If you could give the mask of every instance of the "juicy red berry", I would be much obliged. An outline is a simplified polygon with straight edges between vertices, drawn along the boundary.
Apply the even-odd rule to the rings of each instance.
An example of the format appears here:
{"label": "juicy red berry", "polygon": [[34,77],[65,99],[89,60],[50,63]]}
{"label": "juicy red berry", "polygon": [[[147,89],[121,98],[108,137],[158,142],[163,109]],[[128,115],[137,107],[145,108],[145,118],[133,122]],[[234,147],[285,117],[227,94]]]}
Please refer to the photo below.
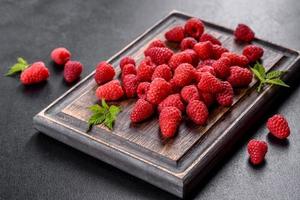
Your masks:
{"label": "juicy red berry", "polygon": [[226,52],[224,53],[223,53],[221,57],[227,57],[230,61],[230,65],[232,66],[236,65],[237,66],[244,67],[248,65],[249,61],[246,56],[237,54],[232,52]]}
{"label": "juicy red berry", "polygon": [[167,41],[174,42],[181,42],[183,40],[184,36],[184,31],[183,27],[179,26],[175,26],[165,33],[165,37]]}
{"label": "juicy red berry", "polygon": [[173,53],[173,51],[168,48],[164,47],[154,47],[149,49],[148,49],[144,52],[145,56],[149,56],[153,62],[157,65],[163,64],[167,64],[171,57],[172,57]]}
{"label": "juicy red berry", "polygon": [[136,65],[135,61],[132,57],[128,56],[123,57],[120,61],[120,67],[122,71],[123,69],[123,67],[128,64],[131,64],[135,66]]}
{"label": "juicy red berry", "polygon": [[185,105],[183,103],[179,94],[172,94],[170,95],[163,100],[158,106],[158,112],[161,112],[163,108],[168,107],[174,107],[178,108],[182,113],[185,109]]}
{"label": "juicy red berry", "polygon": [[31,65],[31,66],[26,69],[21,73],[20,80],[23,85],[27,85],[36,84],[44,81],[47,80],[50,74],[48,69],[43,62],[36,62],[32,64]]}
{"label": "juicy red berry", "polygon": [[213,58],[215,59],[219,59],[222,55],[223,53],[228,52],[230,51],[226,48],[222,46],[218,45],[213,45]]}
{"label": "juicy red berry", "polygon": [[155,69],[155,65],[152,62],[150,57],[146,57],[143,61],[142,60],[137,70],[137,75],[138,79],[140,82],[151,81],[152,76]]}
{"label": "juicy red berry", "polygon": [[152,104],[143,99],[138,99],[134,106],[130,116],[131,121],[134,123],[142,122],[143,121],[147,119],[152,116],[153,112],[154,114],[154,109]]}
{"label": "juicy red berry", "polygon": [[238,24],[238,25],[235,30],[234,33],[234,37],[235,35],[236,40],[243,42],[250,42],[254,39],[255,35],[253,31],[252,31],[250,27],[244,24]]}
{"label": "juicy red berry", "polygon": [[187,35],[196,39],[197,39],[201,36],[204,31],[204,25],[200,19],[196,18],[190,18],[190,19],[186,21],[184,28],[185,32]]}
{"label": "juicy red berry", "polygon": [[138,83],[139,83],[136,75],[132,74],[128,74],[130,75],[125,75],[122,81],[123,82],[123,86],[126,96],[129,98],[135,97],[137,92]]}
{"label": "juicy red berry", "polygon": [[146,50],[151,48],[154,47],[166,47],[165,43],[159,39],[154,39],[156,40],[151,41],[146,49]]}
{"label": "juicy red berry", "polygon": [[233,100],[234,94],[233,89],[230,83],[226,81],[222,82],[223,87],[223,91],[217,94],[216,95],[216,99],[219,105],[224,106],[231,106],[233,102]]}
{"label": "juicy red berry", "polygon": [[155,105],[157,105],[164,99],[172,92],[172,89],[170,83],[169,83],[165,80],[161,78],[155,78],[151,83],[149,89],[147,93],[147,101]]}
{"label": "juicy red berry", "polygon": [[[214,76],[216,76],[216,74],[215,69],[211,66],[206,65],[204,66],[200,67],[202,68],[197,69],[197,72],[203,73],[204,72],[208,72]],[[200,77],[198,77],[198,81],[200,81]]]}
{"label": "juicy red berry", "polygon": [[155,68],[153,75],[152,73],[152,80],[154,80],[156,78],[162,78],[166,80],[167,81],[169,81],[172,77],[172,73],[171,69],[168,65],[164,64],[160,65]]}
{"label": "juicy red berry", "polygon": [[195,38],[191,37],[187,37],[185,38],[181,41],[180,46],[181,51],[183,51],[187,49],[193,49],[194,45],[198,42],[197,41]]}
{"label": "juicy red berry", "polygon": [[200,95],[200,100],[202,100],[208,108],[210,106],[215,102],[215,96],[213,94],[205,92],[201,92]]}
{"label": "juicy red berry", "polygon": [[221,79],[226,79],[230,74],[230,60],[226,57],[222,57],[224,58],[221,58],[216,61],[212,64],[212,66],[216,74],[216,78],[217,77]]}
{"label": "juicy red berry", "polygon": [[183,87],[180,93],[183,100],[187,103],[193,100],[200,100],[199,92],[196,86],[194,85],[190,85]]}
{"label": "juicy red berry", "polygon": [[195,68],[198,64],[199,62],[199,59],[197,53],[192,49],[187,49],[182,52],[188,53],[191,57],[192,59],[192,64]]}
{"label": "juicy red berry", "polygon": [[198,69],[204,66],[212,66],[212,64],[217,60],[211,59],[207,59],[209,60],[200,61],[197,66],[197,70]]}
{"label": "juicy red berry", "polygon": [[200,125],[204,125],[207,121],[209,113],[207,108],[205,104],[201,101],[197,100],[193,100],[189,102],[186,109],[186,112],[190,120],[191,119],[195,124]]}
{"label": "juicy red berry", "polygon": [[123,77],[127,75],[132,74],[136,75],[137,71],[136,70],[135,65],[131,64],[128,64],[124,65],[122,70],[122,74],[121,75],[123,80]]}
{"label": "juicy red berry", "polygon": [[60,48],[55,48],[51,53],[51,58],[55,63],[59,65],[63,65],[68,61],[69,61],[71,57],[71,53],[67,49],[63,47],[58,47]]}
{"label": "juicy red berry", "polygon": [[261,47],[254,45],[247,45],[243,50],[243,55],[247,57],[250,63],[254,62],[260,59],[263,55],[264,51]]}
{"label": "juicy red berry", "polygon": [[100,85],[106,83],[110,81],[114,78],[115,74],[115,70],[114,70],[113,66],[105,61],[101,61],[103,62],[98,63],[94,77],[95,80],[98,85]]}
{"label": "juicy red berry", "polygon": [[201,77],[201,79],[197,85],[199,90],[203,92],[207,92],[209,93],[216,94],[222,91],[223,89],[222,82],[216,78],[216,77],[211,74],[207,72],[204,72]]}
{"label": "juicy red berry", "polygon": [[282,115],[278,114],[275,115],[268,119],[267,123],[267,127],[272,135],[276,137],[276,138],[283,139],[287,138],[290,134],[290,129],[287,121]]}
{"label": "juicy red berry", "polygon": [[238,66],[234,66],[230,67],[230,75],[227,79],[227,80],[232,86],[233,87],[245,87],[249,85],[251,83],[253,76],[252,72],[248,69],[246,68],[242,68]]}
{"label": "juicy red berry", "polygon": [[196,70],[195,69],[192,65],[187,63],[182,63],[184,64],[181,64],[176,68],[174,73],[173,78],[172,78],[175,85],[181,88],[192,83],[195,77]]}
{"label": "juicy red berry", "polygon": [[71,83],[75,81],[79,78],[81,74],[83,69],[83,65],[78,61],[69,61],[65,64],[64,71],[64,77],[65,81]]}
{"label": "juicy red berry", "polygon": [[202,42],[209,41],[213,44],[218,45],[222,45],[222,44],[217,38],[212,35],[208,33],[205,33],[201,35],[199,39],[199,42]]}
{"label": "juicy red berry", "polygon": [[268,150],[268,147],[266,142],[253,139],[249,141],[247,146],[248,152],[250,156],[250,162],[255,165],[262,163]]}
{"label": "juicy red berry", "polygon": [[181,52],[173,54],[168,63],[168,64],[172,70],[175,70],[179,65],[183,63],[187,63],[191,64],[192,62],[192,58],[190,54],[185,52]]}
{"label": "juicy red berry", "polygon": [[137,88],[137,92],[138,98],[146,100],[146,95],[149,89],[150,85],[150,83],[148,82],[143,82],[139,83],[139,84]]}
{"label": "juicy red berry", "polygon": [[203,60],[209,59],[213,57],[213,46],[211,42],[209,41],[205,41],[207,42],[201,42],[197,43],[194,47],[194,50],[197,54],[200,59]]}
{"label": "juicy red berry", "polygon": [[175,107],[166,107],[160,112],[159,119],[159,126],[163,137],[165,138],[169,138],[174,136],[178,129],[180,125],[182,119],[182,115],[179,109]]}
{"label": "juicy red berry", "polygon": [[104,85],[99,86],[96,91],[96,96],[97,96],[99,100],[104,99],[107,101],[112,101],[119,100],[122,96],[123,98],[124,93],[122,87],[120,83],[121,82],[117,80],[113,80],[109,82],[104,84]]}

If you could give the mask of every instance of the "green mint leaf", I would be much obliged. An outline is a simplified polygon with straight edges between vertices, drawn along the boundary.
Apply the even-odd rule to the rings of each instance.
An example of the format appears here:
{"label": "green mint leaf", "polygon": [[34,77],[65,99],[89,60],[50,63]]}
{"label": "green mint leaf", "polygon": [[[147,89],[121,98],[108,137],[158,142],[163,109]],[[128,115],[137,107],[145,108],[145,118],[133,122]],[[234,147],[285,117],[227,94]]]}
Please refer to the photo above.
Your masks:
{"label": "green mint leaf", "polygon": [[107,113],[106,117],[104,121],[104,123],[111,131],[112,129],[114,120],[115,120],[110,113]]}
{"label": "green mint leaf", "polygon": [[107,110],[109,109],[109,107],[106,102],[105,99],[102,99],[101,102],[103,108]]}
{"label": "green mint leaf", "polygon": [[256,69],[259,73],[261,76],[261,77],[265,78],[266,74],[265,76],[266,72],[265,67],[261,64],[258,62],[257,62],[254,67],[254,69]]}
{"label": "green mint leaf", "polygon": [[98,112],[102,112],[103,108],[102,110],[102,106],[101,108],[98,104],[94,104],[96,105],[93,105],[89,107],[90,111],[94,112],[94,113]]}
{"label": "green mint leaf", "polygon": [[17,59],[18,63],[25,64],[23,65],[28,65],[27,61],[23,58],[22,57],[18,57]]}
{"label": "green mint leaf", "polygon": [[275,79],[267,79],[266,82],[267,83],[275,85],[277,85],[285,87],[290,87],[290,86],[283,82],[281,79],[277,78]]}
{"label": "green mint leaf", "polygon": [[264,82],[265,80],[265,79],[258,70],[254,68],[250,68],[251,70],[259,80],[260,82]]}
{"label": "green mint leaf", "polygon": [[26,60],[20,57],[17,60],[18,62],[12,66],[9,70],[5,75],[5,76],[9,76],[13,75],[17,73],[21,73],[23,71],[27,68],[28,68],[29,65]]}
{"label": "green mint leaf", "polygon": [[114,118],[118,115],[121,110],[118,106],[112,105],[111,107],[110,105],[109,111],[112,117]]}
{"label": "green mint leaf", "polygon": [[275,71],[271,71],[267,73],[266,78],[267,79],[271,79],[278,78],[282,75],[286,73],[288,71],[284,71],[274,70]]}

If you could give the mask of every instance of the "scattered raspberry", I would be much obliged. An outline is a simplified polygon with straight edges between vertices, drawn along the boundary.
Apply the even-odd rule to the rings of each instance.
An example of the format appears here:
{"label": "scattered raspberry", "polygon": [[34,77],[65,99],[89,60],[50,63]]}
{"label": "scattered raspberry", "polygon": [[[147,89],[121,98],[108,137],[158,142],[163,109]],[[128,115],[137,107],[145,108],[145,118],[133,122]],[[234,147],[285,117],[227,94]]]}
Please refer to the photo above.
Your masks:
{"label": "scattered raspberry", "polygon": [[112,80],[115,75],[115,71],[112,65],[106,62],[107,61],[103,61],[99,63],[98,63],[94,77],[95,80],[98,85],[101,85],[108,82]]}
{"label": "scattered raspberry", "polygon": [[216,78],[216,77],[211,74],[207,72],[204,72],[201,77],[201,79],[197,86],[200,91],[205,92],[216,94],[222,91],[223,90],[223,86],[221,81]]}
{"label": "scattered raspberry", "polygon": [[183,63],[187,63],[191,64],[192,62],[192,58],[190,54],[185,52],[181,52],[173,54],[168,63],[168,64],[172,70],[175,70],[179,65]]}
{"label": "scattered raspberry", "polygon": [[192,64],[195,68],[198,64],[199,62],[199,59],[197,53],[192,49],[187,49],[182,52],[188,53],[191,57],[192,59]]}
{"label": "scattered raspberry", "polygon": [[172,57],[173,53],[173,51],[168,48],[164,47],[154,47],[149,49],[148,49],[144,52],[145,56],[149,56],[154,63],[158,65],[163,64],[167,64],[171,57]]}
{"label": "scattered raspberry", "polygon": [[[215,69],[211,66],[206,65],[204,66],[203,66],[196,71],[201,73],[205,72],[208,72],[213,75],[216,76]],[[198,81],[200,81],[200,76],[199,79]]]}
{"label": "scattered raspberry", "polygon": [[121,75],[123,80],[123,77],[127,75],[132,74],[136,75],[137,71],[136,70],[135,65],[131,64],[127,64],[123,66],[122,70],[122,74]]}
{"label": "scattered raspberry", "polygon": [[175,85],[181,88],[187,85],[188,85],[193,82],[195,75],[196,70],[195,69],[192,65],[187,63],[182,63],[184,64],[180,64],[175,70],[173,77],[173,81]]}
{"label": "scattered raspberry", "polygon": [[164,64],[160,65],[155,68],[153,75],[152,73],[152,80],[154,80],[156,78],[162,78],[166,80],[167,81],[169,81],[172,77],[172,73],[171,69],[168,65]]}
{"label": "scattered raspberry", "polygon": [[251,28],[244,24],[238,24],[238,25],[235,30],[234,33],[234,37],[235,35],[236,40],[243,42],[250,42],[254,39],[255,35],[253,31],[252,32]]}
{"label": "scattered raspberry", "polygon": [[63,47],[58,47],[60,48],[55,48],[51,53],[51,58],[55,63],[59,65],[63,65],[68,61],[69,61],[71,57],[71,53],[67,49]]}
{"label": "scattered raspberry", "polygon": [[197,39],[201,36],[204,31],[204,25],[200,19],[196,18],[190,18],[190,19],[186,21],[184,28],[185,32],[187,35],[192,37],[196,39]]}
{"label": "scattered raspberry", "polygon": [[205,41],[207,42],[201,42],[197,43],[194,47],[194,50],[197,54],[200,59],[203,60],[209,59],[213,57],[213,46],[211,42],[209,41]]}
{"label": "scattered raspberry", "polygon": [[226,79],[230,74],[230,61],[227,57],[223,57],[218,60],[214,62],[212,66],[215,72],[216,76],[217,77],[221,79]]}
{"label": "scattered raspberry", "polygon": [[219,105],[224,106],[231,106],[233,102],[233,100],[234,94],[233,89],[230,83],[226,81],[222,82],[223,87],[223,91],[217,94],[216,95],[216,99]]}
{"label": "scattered raspberry", "polygon": [[230,51],[226,48],[222,46],[217,45],[213,45],[213,58],[215,59],[219,59],[222,55],[223,53],[228,52]]}
{"label": "scattered raspberry", "polygon": [[200,95],[200,100],[202,100],[208,108],[210,106],[215,102],[215,96],[213,94],[204,92],[201,92]]}
{"label": "scattered raspberry", "polygon": [[254,62],[260,59],[263,55],[264,51],[261,47],[254,45],[247,45],[243,50],[243,55],[247,57],[250,63]]}
{"label": "scattered raspberry", "polygon": [[263,162],[265,156],[268,150],[268,147],[266,142],[253,139],[249,141],[247,146],[248,152],[250,156],[250,160],[252,164],[257,165]]}
{"label": "scattered raspberry", "polygon": [[150,57],[146,57],[143,61],[142,60],[137,70],[137,75],[138,79],[140,82],[151,81],[151,78],[155,69],[155,65],[152,62]]}
{"label": "scattered raspberry", "polygon": [[159,124],[162,135],[165,138],[169,138],[174,136],[178,129],[181,121],[182,120],[182,116],[180,111],[178,108],[174,107],[166,107],[160,112],[159,119]]}
{"label": "scattered raspberry", "polygon": [[209,41],[213,44],[218,45],[222,45],[222,44],[217,38],[212,35],[208,33],[204,33],[204,35],[203,33],[199,39],[199,42],[202,42]]}
{"label": "scattered raspberry", "polygon": [[165,80],[161,78],[155,78],[151,83],[149,89],[147,93],[147,100],[151,103],[155,105],[157,105],[164,99],[172,92],[172,89],[170,83],[169,83]]}
{"label": "scattered raspberry", "polygon": [[198,69],[204,66],[209,65],[207,66],[212,66],[212,64],[217,60],[211,59],[206,59],[208,60],[201,61],[198,63],[197,68]]}
{"label": "scattered raspberry", "polygon": [[237,66],[244,67],[248,65],[249,61],[246,56],[237,54],[232,52],[227,52],[223,53],[221,57],[225,57],[229,58],[230,62],[231,67],[232,66],[236,65]]}
{"label": "scattered raspberry", "polygon": [[99,100],[104,99],[107,101],[112,101],[119,100],[122,96],[123,98],[124,93],[122,87],[120,83],[121,82],[117,80],[113,80],[109,82],[104,84],[104,85],[99,86],[96,91],[96,96],[97,96]]}
{"label": "scattered raspberry", "polygon": [[183,100],[188,103],[189,102],[193,100],[200,100],[199,92],[196,86],[194,85],[189,85],[184,87],[183,87],[180,93]]}
{"label": "scattered raspberry", "polygon": [[165,33],[165,39],[166,37],[167,41],[172,42],[181,42],[183,40],[184,36],[184,31],[183,27],[179,26],[176,26],[174,27]]}
{"label": "scattered raspberry", "polygon": [[153,41],[149,43],[148,48],[147,46],[146,50],[151,48],[154,47],[166,47],[165,43],[159,39],[157,39],[153,40]]}
{"label": "scattered raspberry", "polygon": [[250,70],[246,68],[242,68],[238,66],[233,66],[231,67],[230,68],[230,75],[227,79],[227,80],[232,86],[233,87],[245,87],[249,85],[251,83],[252,79],[253,76],[251,71]]}
{"label": "scattered raspberry", "polygon": [[150,83],[148,82],[143,82],[139,83],[139,84],[137,88],[137,92],[138,98],[143,99],[147,100],[146,99],[146,95],[149,89],[150,85]]}
{"label": "scattered raspberry", "polygon": [[287,138],[290,134],[290,129],[287,121],[282,115],[278,114],[275,115],[268,119],[267,123],[267,127],[272,135],[276,137],[276,138],[283,139]]}
{"label": "scattered raspberry", "polygon": [[123,67],[128,64],[131,64],[135,66],[136,65],[135,61],[132,57],[128,56],[123,57],[120,61],[120,67],[122,71],[123,69]]}
{"label": "scattered raspberry", "polygon": [[201,101],[197,100],[193,100],[189,102],[186,109],[186,112],[188,116],[195,124],[200,125],[204,125],[207,121],[209,113],[207,108],[205,104]]}
{"label": "scattered raspberry", "polygon": [[130,74],[129,75],[125,75],[122,81],[123,81],[123,86],[126,96],[129,98],[135,97],[137,92],[137,88],[139,83],[136,75]]}
{"label": "scattered raspberry", "polygon": [[152,104],[143,99],[138,99],[134,106],[130,116],[131,121],[134,123],[142,122],[143,121],[147,119],[152,116],[153,112],[154,114],[154,109]]}
{"label": "scattered raspberry", "polygon": [[71,83],[75,81],[79,78],[81,74],[83,69],[83,65],[80,62],[76,61],[69,61],[65,64],[64,71],[64,77],[65,81]]}
{"label": "scattered raspberry", "polygon": [[158,112],[160,112],[164,109],[162,108],[169,107],[174,107],[178,108],[182,113],[185,109],[185,105],[183,103],[179,94],[172,94],[170,95],[163,100],[158,106]]}
{"label": "scattered raspberry", "polygon": [[26,69],[21,73],[20,80],[23,85],[30,85],[39,83],[44,81],[47,80],[50,74],[48,69],[43,62],[36,62],[32,64],[31,65],[31,66]]}
{"label": "scattered raspberry", "polygon": [[180,46],[181,51],[183,51],[187,49],[193,49],[194,45],[198,42],[197,41],[195,38],[191,37],[187,37],[185,38],[181,41]]}

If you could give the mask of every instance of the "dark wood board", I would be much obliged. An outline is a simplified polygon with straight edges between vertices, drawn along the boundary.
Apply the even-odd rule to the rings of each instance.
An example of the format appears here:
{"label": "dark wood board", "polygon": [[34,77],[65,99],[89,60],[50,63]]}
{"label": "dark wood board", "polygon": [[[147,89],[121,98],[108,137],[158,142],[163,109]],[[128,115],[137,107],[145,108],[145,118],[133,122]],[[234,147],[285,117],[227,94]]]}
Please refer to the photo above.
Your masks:
{"label": "dark wood board", "polygon": [[[207,126],[198,127],[188,123],[183,123],[180,127],[178,134],[174,139],[165,141],[160,137],[157,118],[148,121],[137,125],[130,124],[129,114],[136,99],[113,102],[121,105],[123,110],[116,121],[113,132],[101,125],[95,127],[87,134],[87,120],[91,114],[87,108],[98,102],[94,94],[97,86],[93,78],[93,72],[34,117],[35,127],[42,132],[54,138],[140,178],[180,197],[184,197],[207,172],[212,161],[217,161],[227,149],[231,148],[230,144],[254,121],[259,119],[255,115],[271,100],[278,88],[271,86],[267,87],[262,93],[256,93],[255,88],[257,83],[254,79],[248,88],[242,89],[236,92],[233,105],[229,108],[217,107],[211,111]],[[119,74],[118,65],[121,57],[127,55],[133,56],[138,62],[143,58],[143,52],[148,43],[156,38],[163,38],[163,33],[171,27],[178,24],[183,24],[190,16],[174,11],[164,18],[126,47],[108,60],[114,66]],[[266,69],[290,70],[285,78],[296,74],[299,61],[299,52],[276,45],[261,39],[255,39],[253,43],[263,47],[265,51],[262,61]],[[225,47],[232,51],[240,53],[244,46],[235,42],[231,30],[205,21],[206,31],[218,37]]]}

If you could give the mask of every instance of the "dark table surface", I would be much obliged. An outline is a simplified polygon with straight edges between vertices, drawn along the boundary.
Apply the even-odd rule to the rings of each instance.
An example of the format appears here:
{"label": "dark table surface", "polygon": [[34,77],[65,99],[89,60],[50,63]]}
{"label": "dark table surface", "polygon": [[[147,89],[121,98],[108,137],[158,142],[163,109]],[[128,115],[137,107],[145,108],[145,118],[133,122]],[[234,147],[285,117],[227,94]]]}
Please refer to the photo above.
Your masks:
{"label": "dark table surface", "polygon": [[[235,1],[141,1],[137,0],[131,1],[62,1],[58,0],[48,1],[31,0],[23,1],[1,0],[0,5],[0,144],[0,199],[138,199],[174,199],[175,197],[119,170],[52,139],[36,131],[32,125],[32,117],[43,108],[71,87],[63,82],[62,70],[54,67],[50,60],[49,55],[52,49],[59,46],[64,46],[71,50],[74,59],[81,61],[85,67],[83,77],[90,73],[98,61],[107,59],[172,10],[176,9],[218,24],[233,28],[241,21],[249,25],[255,30],[258,37],[295,49],[300,49],[300,34],[299,30],[300,0],[274,1],[267,0]],[[244,139],[237,145],[232,153],[209,174],[207,179],[197,188],[194,199],[300,199],[300,87],[297,85],[282,92],[281,97],[255,126],[245,134]],[[30,62],[44,60],[51,72],[50,80],[45,84],[33,87],[23,87],[16,78],[10,78],[2,76],[18,56],[23,56]],[[283,142],[278,142],[268,137],[264,122],[268,117],[277,112],[284,114],[289,121],[292,132],[288,140]],[[249,165],[246,150],[246,143],[249,138],[261,138],[270,143],[265,165],[255,168]]]}

